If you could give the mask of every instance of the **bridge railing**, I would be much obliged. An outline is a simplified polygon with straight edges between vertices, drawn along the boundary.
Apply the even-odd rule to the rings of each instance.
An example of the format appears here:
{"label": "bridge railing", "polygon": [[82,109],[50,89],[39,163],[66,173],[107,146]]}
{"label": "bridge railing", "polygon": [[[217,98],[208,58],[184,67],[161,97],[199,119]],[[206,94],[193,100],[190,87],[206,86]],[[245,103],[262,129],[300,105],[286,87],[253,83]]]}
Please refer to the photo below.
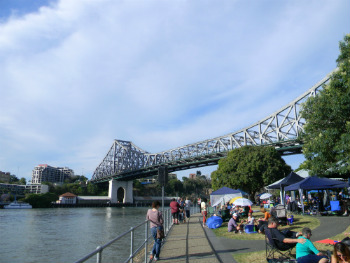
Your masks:
{"label": "bridge railing", "polygon": [[[149,221],[145,219],[145,221],[136,226],[132,227],[127,231],[121,234],[112,240],[103,245],[97,247],[96,249],[75,262],[76,263],[80,263],[85,262],[96,255],[96,263],[102,263],[102,254],[104,250],[108,248],[113,244],[123,238],[129,237],[130,249],[130,254],[128,258],[124,262],[129,262],[133,263],[135,256],[139,254],[144,248],[144,258],[143,262],[148,262],[148,258],[149,254],[148,251],[148,247],[151,242],[150,239],[153,238],[150,232]],[[165,237],[167,236],[173,225],[171,211],[171,209],[165,209],[163,212],[163,218],[164,222],[163,224]],[[135,243],[134,235],[136,230],[142,227],[142,225],[145,229],[144,240],[140,246],[136,248],[134,247]],[[198,206],[194,205],[191,208],[191,214],[199,212]],[[119,250],[125,250],[125,248],[119,248]],[[125,240],[124,244],[128,243]]]}

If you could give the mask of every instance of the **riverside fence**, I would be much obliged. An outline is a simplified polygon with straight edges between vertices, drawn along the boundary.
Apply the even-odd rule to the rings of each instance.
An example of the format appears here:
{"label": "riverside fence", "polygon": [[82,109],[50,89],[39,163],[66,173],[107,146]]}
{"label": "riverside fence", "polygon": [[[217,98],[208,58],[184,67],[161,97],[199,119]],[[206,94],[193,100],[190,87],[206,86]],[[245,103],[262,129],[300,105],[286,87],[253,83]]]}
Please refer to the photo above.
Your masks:
{"label": "riverside fence", "polygon": [[[136,226],[132,227],[127,231],[121,234],[115,238],[103,245],[99,246],[93,251],[88,254],[74,263],[80,263],[85,262],[96,255],[96,263],[103,263],[103,256],[102,258],[103,251],[109,248],[118,241],[123,240],[123,244],[130,243],[130,253],[128,257],[120,262],[129,262],[133,263],[136,256],[140,257],[140,255],[141,251],[144,250],[143,256],[142,254],[141,257],[145,258],[142,260],[137,260],[140,262],[148,262],[148,257],[149,253],[148,249],[150,244],[154,242],[151,235],[149,225],[149,221],[145,219],[145,221]],[[165,237],[166,238],[171,229],[173,225],[171,213],[171,209],[165,209],[163,212],[164,226],[163,224],[164,229]],[[135,247],[135,231],[140,228],[144,227],[144,240],[139,247]],[[190,209],[192,214],[199,212],[199,206],[194,204]],[[117,253],[123,249],[121,246],[115,253]]]}

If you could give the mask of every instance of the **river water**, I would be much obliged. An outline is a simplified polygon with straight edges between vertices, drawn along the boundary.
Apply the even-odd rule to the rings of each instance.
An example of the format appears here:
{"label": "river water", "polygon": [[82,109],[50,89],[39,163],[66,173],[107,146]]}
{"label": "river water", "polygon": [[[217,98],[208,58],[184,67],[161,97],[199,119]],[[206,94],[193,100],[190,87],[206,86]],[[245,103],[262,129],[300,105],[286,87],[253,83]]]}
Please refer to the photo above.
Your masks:
{"label": "river water", "polygon": [[[142,223],[145,219],[147,208],[143,207],[136,208],[132,207],[123,208],[111,207],[104,208],[62,208],[40,209],[0,209],[0,263],[14,263],[18,262],[25,263],[55,262],[59,263],[64,262],[74,262],[91,252],[98,246],[106,243],[132,227]],[[103,252],[103,262],[122,262],[127,259],[130,253],[130,235],[128,235],[108,249]],[[135,238],[139,243],[144,240],[145,226],[141,226],[135,233]],[[96,262],[96,256],[95,256],[87,262]]]}

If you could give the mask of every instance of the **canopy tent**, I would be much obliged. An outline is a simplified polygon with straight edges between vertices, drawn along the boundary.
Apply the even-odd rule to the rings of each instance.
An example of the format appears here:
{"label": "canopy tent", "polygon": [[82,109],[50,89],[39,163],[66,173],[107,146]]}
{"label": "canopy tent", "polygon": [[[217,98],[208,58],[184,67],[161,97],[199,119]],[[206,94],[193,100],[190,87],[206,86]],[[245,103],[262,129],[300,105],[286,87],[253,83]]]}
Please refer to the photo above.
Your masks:
{"label": "canopy tent", "polygon": [[340,188],[349,187],[349,184],[346,182],[344,182],[327,178],[321,178],[314,176],[313,177],[309,177],[301,181],[286,187],[285,188],[286,191],[290,191],[302,189],[303,190],[323,190],[336,188]]}
{"label": "canopy tent", "polygon": [[237,189],[237,191],[240,191],[243,196],[249,196],[247,195],[249,194],[244,191],[240,189]]}
{"label": "canopy tent", "polygon": [[280,181],[268,186],[268,189],[280,189],[282,185],[282,187],[288,186],[292,184],[296,183],[303,180],[304,178],[293,172],[292,171],[289,175]]}
{"label": "canopy tent", "polygon": [[225,202],[229,202],[232,198],[238,197],[242,197],[242,193],[240,191],[236,190],[227,187],[223,187],[211,193],[210,198],[211,205],[214,207],[215,206],[221,205],[227,203]]}
{"label": "canopy tent", "polygon": [[284,204],[285,195],[284,194],[284,189],[285,187],[303,180],[304,178],[293,172],[291,172],[288,176],[279,181],[278,181],[273,184],[268,186],[267,189],[280,189],[281,191],[281,203]]}
{"label": "canopy tent", "polygon": [[321,178],[314,176],[313,177],[309,177],[301,181],[294,184],[290,185],[285,188],[286,191],[290,191],[299,190],[301,200],[300,201],[302,205],[302,209],[304,213],[304,210],[303,197],[302,190],[322,190],[338,188],[342,188],[349,187],[349,183],[331,179],[325,178]]}

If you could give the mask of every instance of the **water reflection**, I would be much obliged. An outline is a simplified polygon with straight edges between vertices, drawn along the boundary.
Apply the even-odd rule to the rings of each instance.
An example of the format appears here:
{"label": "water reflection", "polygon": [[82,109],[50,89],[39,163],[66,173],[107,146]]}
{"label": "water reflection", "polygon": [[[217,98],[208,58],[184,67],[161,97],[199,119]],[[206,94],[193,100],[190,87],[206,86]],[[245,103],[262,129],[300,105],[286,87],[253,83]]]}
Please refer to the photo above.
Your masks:
{"label": "water reflection", "polygon": [[[105,208],[68,208],[46,209],[18,210],[0,210],[0,227],[1,231],[0,248],[0,262],[66,262],[73,262],[87,254],[93,250],[99,245],[106,243],[120,234],[130,229],[131,226],[134,226],[144,221],[147,208],[122,208],[109,207]],[[112,253],[114,262],[120,262],[120,256],[128,256],[130,239],[120,241],[115,247],[114,251],[104,253],[104,258]],[[140,232],[135,233],[135,240],[142,240],[144,237],[144,227]],[[123,251],[124,255],[120,255],[119,251]],[[115,251],[118,247],[118,253]]]}

